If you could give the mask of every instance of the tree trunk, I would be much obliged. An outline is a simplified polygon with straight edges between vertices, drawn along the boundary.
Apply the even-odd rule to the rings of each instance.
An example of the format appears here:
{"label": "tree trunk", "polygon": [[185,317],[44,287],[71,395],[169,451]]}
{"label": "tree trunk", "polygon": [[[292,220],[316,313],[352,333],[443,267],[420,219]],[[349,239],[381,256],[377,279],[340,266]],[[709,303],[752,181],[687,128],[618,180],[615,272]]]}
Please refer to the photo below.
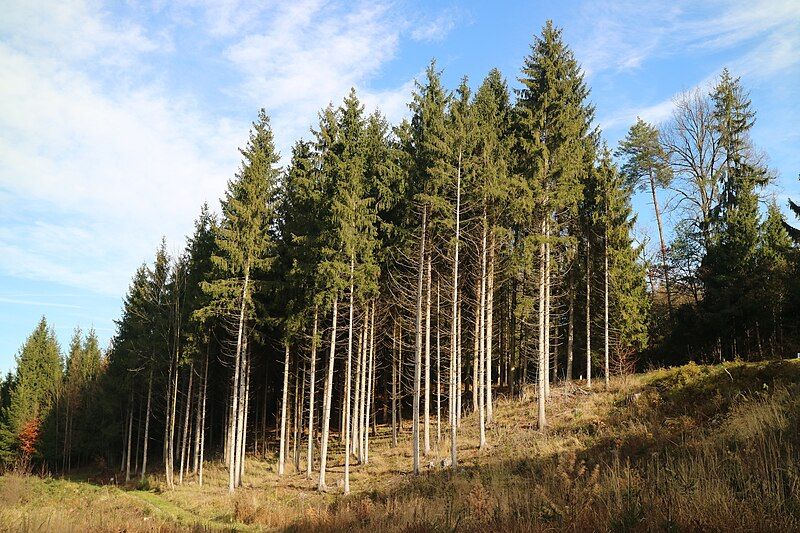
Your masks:
{"label": "tree trunk", "polygon": [[487,272],[487,219],[485,201],[484,197],[481,250],[481,262],[480,295],[477,306],[478,314],[475,321],[479,323],[479,367],[478,390],[479,414],[479,448],[482,449],[486,446],[485,423],[486,409],[486,367],[487,363],[486,358],[486,346],[487,342],[486,335],[486,290],[487,286],[486,282]]}
{"label": "tree trunk", "polygon": [[415,336],[415,356],[412,407],[412,461],[414,474],[420,474],[419,428],[420,418],[419,406],[420,385],[422,366],[422,341],[423,295],[426,249],[427,225],[427,218],[428,208],[424,205],[422,217],[422,229],[420,241],[416,313]]}
{"label": "tree trunk", "polygon": [[475,292],[476,296],[475,305],[475,318],[473,338],[472,387],[473,411],[477,413],[480,409],[480,359],[481,347],[480,338],[481,334],[480,313],[483,296],[481,288],[481,278],[477,278]]}
{"label": "tree trunk", "polygon": [[460,344],[458,337],[460,328],[460,307],[458,303],[459,261],[460,235],[461,166],[461,152],[459,152],[457,180],[456,209],[455,216],[456,220],[453,271],[453,280],[451,310],[451,325],[449,395],[451,400],[450,419],[450,442],[451,468],[455,470],[457,466],[457,429],[459,417],[460,401],[460,362],[459,358]]}
{"label": "tree trunk", "polygon": [[125,479],[126,483],[130,482],[131,464],[131,451],[132,435],[133,413],[133,395],[131,392],[131,398],[129,403],[128,416],[127,441],[126,450],[126,474]]}
{"label": "tree trunk", "polygon": [[350,292],[348,334],[348,340],[347,355],[345,373],[345,385],[344,398],[345,404],[344,425],[345,429],[344,462],[344,494],[349,494],[350,444],[351,434],[350,430],[351,408],[351,390],[352,368],[353,332],[354,308],[354,259],[351,255],[350,268]]}
{"label": "tree trunk", "polygon": [[658,229],[660,243],[660,247],[665,284],[665,288],[669,312],[671,317],[673,312],[669,274],[667,259],[667,249],[664,238],[661,215],[657,198],[655,180],[652,171],[649,172],[649,180]]}
{"label": "tree trunk", "polygon": [[209,355],[207,349],[206,356],[203,385],[202,413],[200,435],[200,451],[198,477],[198,483],[202,488],[203,480],[204,456],[205,443],[206,413],[207,389]]}
{"label": "tree trunk", "polygon": [[279,451],[278,474],[280,476],[284,475],[285,467],[286,443],[287,431],[286,433],[287,413],[288,389],[290,355],[289,342],[287,338],[285,342],[284,375],[281,408],[281,421],[280,436]]}
{"label": "tree trunk", "polygon": [[586,250],[586,336],[586,365],[587,387],[591,388],[592,384],[591,380],[592,374],[591,347],[591,261],[590,244],[587,237]]}
{"label": "tree trunk", "polygon": [[545,396],[548,400],[550,396],[550,370],[551,366],[550,345],[550,326],[551,304],[551,263],[550,244],[549,240],[550,236],[550,225],[548,216],[545,222],[545,235],[546,239],[545,246],[545,286],[544,339],[545,381]]}
{"label": "tree trunk", "polygon": [[607,391],[609,388],[610,370],[609,363],[609,286],[608,243],[607,228],[604,240],[604,354],[605,376],[605,387]]}
{"label": "tree trunk", "polygon": [[300,428],[302,421],[302,410],[303,400],[305,396],[305,363],[303,366],[303,380],[300,379],[300,368],[298,363],[295,368],[295,389],[294,412],[293,450],[293,457],[295,472],[300,472],[300,450],[299,446]]}
{"label": "tree trunk", "polygon": [[244,334],[244,326],[246,303],[248,291],[249,277],[249,269],[246,269],[245,277],[242,290],[238,325],[237,340],[234,365],[233,382],[231,397],[230,412],[228,428],[228,462],[229,478],[228,489],[229,493],[233,493],[235,489],[236,483],[237,464],[235,451],[236,437],[236,424],[238,417],[237,409],[238,405],[238,395],[242,349]]}
{"label": "tree trunk", "polygon": [[396,349],[397,349],[397,325],[393,324],[392,351],[392,408],[392,448],[397,447],[397,409],[398,387],[398,361]]}
{"label": "tree trunk", "polygon": [[310,370],[309,383],[308,418],[308,435],[307,450],[306,473],[307,478],[310,480],[313,468],[313,453],[314,431],[314,419],[316,371],[316,358],[317,344],[318,322],[318,306],[314,307],[314,316],[312,329]]}
{"label": "tree trunk", "polygon": [[[198,386],[195,411],[195,432],[194,439],[193,462],[193,466],[192,471],[193,475],[197,476],[199,467],[199,453],[202,428],[202,402],[203,400],[202,395],[201,382],[198,381]],[[198,379],[200,381],[200,375],[198,371]]]}
{"label": "tree trunk", "polygon": [[441,318],[440,309],[441,300],[440,287],[440,281],[437,276],[436,320],[436,413],[437,451],[439,448],[439,444],[441,441],[441,391],[442,386],[441,381],[441,345],[440,316]]}
{"label": "tree trunk", "polygon": [[[537,389],[537,427],[541,430],[545,428],[546,424],[545,411],[546,383],[548,376],[546,364],[545,344],[546,338],[545,328],[546,300],[546,246],[543,241],[540,245],[539,255],[540,259],[539,268],[538,301],[538,356]],[[545,235],[545,226],[546,222],[542,220],[542,235]]]}
{"label": "tree trunk", "polygon": [[428,253],[426,281],[425,342],[424,383],[424,454],[427,458],[430,454],[430,402],[431,396],[430,392],[431,384],[430,374],[431,368],[431,327],[432,265],[432,253]]}
{"label": "tree trunk", "polygon": [[367,372],[367,380],[366,389],[367,391],[364,409],[364,420],[362,432],[363,439],[362,454],[364,463],[367,464],[369,459],[369,425],[372,402],[374,392],[375,354],[375,341],[374,337],[376,304],[373,300],[372,305],[372,311],[370,323],[369,344],[369,352]]}
{"label": "tree trunk", "polygon": [[179,484],[182,485],[184,474],[184,469],[188,464],[188,460],[186,456],[189,448],[189,426],[193,379],[193,361],[190,365],[189,373],[188,386],[185,405],[184,421],[182,435],[181,452],[179,478]]}
{"label": "tree trunk", "polygon": [[457,333],[457,382],[456,399],[457,427],[461,427],[461,421],[463,409],[462,402],[462,391],[464,380],[463,382],[462,370],[463,366],[462,355],[462,342],[463,338],[462,319],[462,305],[459,299],[457,309],[458,318]]}
{"label": "tree trunk", "polygon": [[566,374],[565,378],[568,383],[572,378],[573,366],[574,332],[574,288],[570,284],[570,291],[568,309],[567,349]]}
{"label": "tree trunk", "polygon": [[360,410],[363,393],[361,386],[363,369],[362,362],[364,351],[364,344],[366,337],[367,318],[365,313],[362,330],[355,333],[356,337],[355,342],[357,353],[354,372],[355,391],[352,412],[350,419],[351,433],[351,441],[350,453],[356,456],[359,463],[361,459],[360,446],[361,414]]}
{"label": "tree trunk", "polygon": [[242,481],[244,470],[244,463],[247,427],[247,416],[249,404],[249,387],[250,365],[250,356],[248,338],[245,337],[243,343],[243,354],[242,359],[239,395],[238,419],[237,426],[237,465],[235,482],[236,486],[242,486]]}
{"label": "tree trunk", "polygon": [[485,384],[486,406],[486,423],[491,425],[493,418],[492,383],[492,352],[493,330],[494,286],[494,274],[495,270],[494,259],[494,251],[495,239],[493,231],[489,231],[489,236],[488,259],[488,271],[486,301],[486,379]]}
{"label": "tree trunk", "polygon": [[146,412],[144,433],[143,442],[143,451],[142,460],[141,478],[142,483],[145,480],[147,469],[148,448],[149,440],[149,424],[151,412],[152,382],[153,384],[153,369],[151,364],[148,382],[148,388]]}

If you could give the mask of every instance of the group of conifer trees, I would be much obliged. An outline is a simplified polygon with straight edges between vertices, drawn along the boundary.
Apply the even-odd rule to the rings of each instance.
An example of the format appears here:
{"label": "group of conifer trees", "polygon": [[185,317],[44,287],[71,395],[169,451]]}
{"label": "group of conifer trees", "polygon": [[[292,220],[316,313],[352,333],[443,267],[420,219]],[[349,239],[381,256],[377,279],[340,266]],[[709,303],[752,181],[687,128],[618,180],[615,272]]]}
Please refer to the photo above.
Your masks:
{"label": "group of conifer trees", "polygon": [[[392,447],[411,434],[411,472],[420,472],[424,458],[457,467],[461,418],[473,412],[485,447],[497,396],[516,397],[535,383],[531,418],[544,430],[552,383],[579,379],[583,387],[633,369],[639,356],[664,345],[692,351],[690,357],[752,353],[783,349],[796,338],[797,318],[791,319],[792,270],[798,267],[796,248],[774,202],[760,223],[758,196],[769,176],[748,138],[754,115],[738,80],[724,72],[711,96],[691,92],[678,101],[674,119],[661,130],[639,120],[614,155],[602,141],[581,69],[558,29],[548,22],[526,56],[513,96],[499,71],[493,69],[473,93],[466,77],[451,93],[432,62],[413,91],[409,118],[392,127],[378,111],[367,115],[355,92],[322,110],[310,139],[295,142],[287,168],[281,170],[268,117],[263,110],[253,124],[238,173],[230,181],[217,216],[205,205],[183,253],[170,258],[163,242],[152,264],[142,265],[133,277],[111,346],[101,362],[95,336],[75,337],[65,371],[53,335],[43,321],[20,352],[17,371],[0,386],[0,452],[5,462],[26,454],[60,471],[100,460],[130,480],[159,470],[170,487],[191,477],[202,485],[204,461],[217,460],[226,466],[231,493],[244,481],[246,455],[277,456],[277,473],[302,472],[326,490],[326,471],[335,460],[344,462],[343,492],[348,492],[351,467],[369,463],[370,440],[379,424],[390,432]],[[651,193],[661,242],[656,257],[648,258],[635,238],[631,196],[638,187]],[[657,191],[680,183],[682,219],[668,245]],[[53,444],[23,451],[21,435],[33,419]],[[49,381],[25,377],[43,371]],[[776,297],[758,298],[767,287]]]}

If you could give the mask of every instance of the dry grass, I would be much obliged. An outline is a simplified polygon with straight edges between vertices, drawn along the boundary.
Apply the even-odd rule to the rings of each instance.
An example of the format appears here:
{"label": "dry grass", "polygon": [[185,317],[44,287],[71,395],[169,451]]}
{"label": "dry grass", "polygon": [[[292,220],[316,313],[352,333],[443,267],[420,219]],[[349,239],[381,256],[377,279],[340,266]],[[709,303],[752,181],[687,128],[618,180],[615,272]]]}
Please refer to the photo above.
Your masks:
{"label": "dry grass", "polygon": [[[466,417],[459,438],[459,471],[437,467],[449,451],[447,439],[435,447],[422,476],[410,475],[410,432],[407,423],[398,448],[392,450],[387,427],[371,443],[370,463],[351,470],[352,496],[316,493],[316,482],[292,471],[280,480],[271,461],[248,459],[244,486],[231,498],[226,491],[227,473],[220,465],[208,464],[203,489],[191,481],[173,491],[162,490],[158,478],[151,479],[152,491],[125,490],[68,481],[9,475],[0,479],[0,528],[23,531],[166,531],[191,529],[371,531],[545,531],[723,531],[788,531],[800,529],[800,365],[795,361],[717,366],[691,365],[613,381],[610,392],[602,391],[602,382],[591,395],[579,388],[554,387],[548,410],[550,426],[545,433],[534,430],[535,404],[529,391],[521,401],[496,400],[495,420],[488,433],[489,449],[479,451],[475,417]],[[329,486],[336,487],[343,470],[339,462],[329,470]],[[334,461],[342,460],[339,446],[333,453]]]}

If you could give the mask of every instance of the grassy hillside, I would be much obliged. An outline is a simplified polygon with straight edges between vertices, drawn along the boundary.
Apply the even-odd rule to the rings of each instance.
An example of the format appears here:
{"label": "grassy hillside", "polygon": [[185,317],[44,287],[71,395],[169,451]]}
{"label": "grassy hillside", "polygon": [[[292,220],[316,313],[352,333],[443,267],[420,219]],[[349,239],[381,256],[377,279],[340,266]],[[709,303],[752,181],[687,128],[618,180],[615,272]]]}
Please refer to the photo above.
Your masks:
{"label": "grassy hillside", "polygon": [[[240,529],[415,531],[474,530],[532,531],[557,530],[670,531],[727,530],[789,531],[800,527],[800,362],[791,361],[704,366],[692,365],[614,380],[611,391],[588,391],[580,387],[554,387],[549,408],[549,429],[544,433],[535,431],[534,397],[528,394],[520,401],[497,401],[495,421],[488,434],[489,448],[478,452],[475,417],[466,417],[460,437],[460,470],[456,473],[440,468],[438,458],[447,456],[448,444],[445,439],[421,476],[407,474],[411,463],[408,425],[399,448],[390,449],[388,429],[383,427],[370,446],[370,464],[353,468],[350,497],[315,493],[315,482],[292,472],[279,481],[272,461],[248,460],[244,488],[231,498],[226,493],[227,476],[223,468],[209,464],[206,485],[201,489],[192,481],[173,491],[162,491],[157,477],[148,488],[98,486],[82,481],[7,475],[0,478],[0,528],[21,531],[68,530],[148,531]],[[331,485],[341,477],[341,464],[333,465]]]}

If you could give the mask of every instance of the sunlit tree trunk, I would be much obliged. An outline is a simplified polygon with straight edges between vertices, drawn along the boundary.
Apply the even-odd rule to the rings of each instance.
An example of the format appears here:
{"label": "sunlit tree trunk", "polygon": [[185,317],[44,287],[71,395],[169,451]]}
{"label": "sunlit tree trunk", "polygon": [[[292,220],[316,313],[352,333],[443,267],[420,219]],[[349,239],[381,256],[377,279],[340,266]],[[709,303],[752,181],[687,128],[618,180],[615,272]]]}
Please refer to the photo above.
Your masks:
{"label": "sunlit tree trunk", "polygon": [[316,373],[316,357],[317,345],[318,323],[318,307],[315,305],[312,330],[311,347],[311,354],[309,382],[308,421],[308,437],[307,448],[306,475],[309,480],[311,478],[313,467],[314,418]]}
{"label": "sunlit tree trunk", "polygon": [[278,474],[282,476],[285,470],[286,444],[287,433],[286,429],[287,421],[287,413],[288,391],[289,375],[290,353],[289,342],[287,339],[284,344],[285,351],[284,362],[284,370],[282,396],[281,409],[281,423],[280,434],[279,451]]}
{"label": "sunlit tree trunk", "polygon": [[494,250],[495,240],[493,231],[489,231],[489,236],[488,259],[488,271],[486,301],[486,377],[485,384],[486,406],[486,423],[491,425],[493,418],[492,383],[492,358],[493,324],[494,292],[494,276],[495,272],[494,257]]}
{"label": "sunlit tree trunk", "polygon": [[352,369],[353,332],[354,308],[354,283],[353,279],[354,267],[354,260],[351,256],[350,267],[350,292],[347,355],[345,373],[345,382],[344,399],[345,403],[344,424],[345,431],[344,452],[344,494],[349,494],[350,446],[351,433],[350,429],[351,411],[351,391]]}
{"label": "sunlit tree trunk", "polygon": [[203,395],[201,411],[202,410],[200,429],[200,449],[198,479],[198,484],[202,487],[203,481],[204,461],[205,439],[206,417],[207,388],[208,380],[208,375],[209,355],[207,351],[206,356],[203,383]]}
{"label": "sunlit tree trunk", "polygon": [[587,387],[591,388],[592,367],[591,352],[591,264],[590,245],[587,238],[586,251],[586,310],[586,365]]}
{"label": "sunlit tree trunk", "polygon": [[419,474],[420,470],[419,430],[420,416],[419,408],[420,386],[422,366],[422,343],[423,293],[424,281],[428,207],[423,207],[418,270],[418,280],[416,310],[415,339],[415,352],[414,375],[412,406],[412,462],[414,474]]}
{"label": "sunlit tree trunk", "polygon": [[431,384],[431,315],[432,271],[432,253],[429,253],[427,262],[425,316],[425,351],[424,374],[424,446],[424,453],[426,457],[430,455],[430,404],[431,396],[430,392]]}
{"label": "sunlit tree trunk", "polygon": [[[545,411],[546,387],[546,382],[548,375],[546,364],[545,344],[546,338],[545,328],[546,300],[546,246],[544,242],[540,243],[539,259],[538,310],[538,319],[539,323],[538,334],[538,356],[537,389],[537,426],[540,430],[545,428],[546,424]],[[545,235],[545,220],[542,223],[542,234]]]}
{"label": "sunlit tree trunk", "polygon": [[318,491],[326,491],[325,479],[330,422],[331,406],[333,384],[335,357],[337,329],[338,294],[334,294],[332,305],[332,324],[328,370],[324,389],[323,408],[323,422],[320,461],[320,472],[318,486]]}
{"label": "sunlit tree trunk", "polygon": [[179,477],[179,484],[182,484],[184,475],[184,469],[187,464],[187,459],[186,455],[188,450],[189,442],[188,435],[189,431],[190,411],[192,394],[193,378],[193,363],[190,365],[186,399],[185,403],[184,424],[183,423],[181,450]]}
{"label": "sunlit tree trunk", "polygon": [[456,219],[455,233],[451,314],[450,367],[449,379],[450,383],[449,392],[451,404],[450,413],[450,444],[451,466],[454,470],[457,466],[457,428],[459,419],[460,401],[460,342],[459,338],[460,330],[460,308],[458,304],[459,263],[460,235],[460,212],[461,190],[461,152],[459,152],[457,181],[455,220]]}
{"label": "sunlit tree trunk", "polygon": [[141,481],[145,480],[147,469],[148,448],[149,440],[149,425],[151,413],[152,384],[153,382],[153,370],[151,365],[149,374],[148,383],[147,405],[146,409],[145,424],[143,442],[142,468],[141,471]]}

